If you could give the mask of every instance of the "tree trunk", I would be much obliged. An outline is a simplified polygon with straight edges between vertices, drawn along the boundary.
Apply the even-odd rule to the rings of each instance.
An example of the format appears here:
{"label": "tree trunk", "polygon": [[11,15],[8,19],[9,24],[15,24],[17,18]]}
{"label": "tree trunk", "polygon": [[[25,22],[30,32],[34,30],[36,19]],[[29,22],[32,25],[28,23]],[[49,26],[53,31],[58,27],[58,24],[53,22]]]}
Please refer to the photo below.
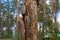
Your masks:
{"label": "tree trunk", "polygon": [[44,0],[44,7],[43,11],[44,11],[43,15],[43,19],[42,30],[43,36],[42,37],[43,39],[41,40],[44,40],[44,26],[45,22],[46,10],[46,0]]}
{"label": "tree trunk", "polygon": [[25,35],[24,23],[23,19],[21,19],[20,15],[19,17],[20,13],[19,7],[20,5],[20,1],[19,0],[15,0],[17,1],[17,7],[16,11],[17,9],[16,20],[16,30],[18,33],[16,34],[19,34],[20,31],[22,35],[22,40],[25,40],[25,36],[24,33]]}
{"label": "tree trunk", "polygon": [[[38,29],[37,22],[37,5],[35,1],[31,0],[25,0],[24,3],[24,8],[23,15],[25,26],[25,40],[37,40],[37,27]],[[30,36],[30,34],[31,34],[31,35]]]}
{"label": "tree trunk", "polygon": [[37,16],[37,5],[36,1],[33,1],[30,8],[31,8],[30,13],[31,11],[30,15],[31,23],[31,28],[32,40],[38,40],[37,37],[38,27],[37,23],[38,25],[37,21],[38,23],[37,19],[38,21]]}
{"label": "tree trunk", "polygon": [[28,20],[28,16],[29,18],[28,13],[28,6],[30,1],[28,0],[24,0],[23,9],[23,19],[25,26],[25,40],[29,40],[29,31],[28,28],[29,30],[28,26],[29,28]]}
{"label": "tree trunk", "polygon": [[56,10],[57,12],[56,7],[56,1],[55,0],[51,0],[51,20],[53,16],[54,18],[55,27],[58,31],[58,24],[56,18]]}
{"label": "tree trunk", "polygon": [[57,10],[56,5],[57,7],[56,2],[56,0],[55,1],[55,11],[54,20],[56,29],[58,32],[58,26],[57,19],[56,14],[57,16]]}
{"label": "tree trunk", "polygon": [[54,18],[54,0],[50,0],[51,2],[51,12],[50,19],[51,21],[53,16]]}

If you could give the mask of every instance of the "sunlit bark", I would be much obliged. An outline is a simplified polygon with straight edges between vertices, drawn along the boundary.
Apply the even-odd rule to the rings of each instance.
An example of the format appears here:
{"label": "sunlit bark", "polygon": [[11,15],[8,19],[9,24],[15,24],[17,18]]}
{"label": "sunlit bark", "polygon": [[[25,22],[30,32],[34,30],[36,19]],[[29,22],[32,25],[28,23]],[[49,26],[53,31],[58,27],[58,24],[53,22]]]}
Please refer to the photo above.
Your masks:
{"label": "sunlit bark", "polygon": [[33,5],[31,7],[31,11],[30,16],[31,14],[30,18],[31,16],[31,30],[32,36],[32,40],[37,40],[37,35],[38,27],[37,23],[38,25],[37,20],[37,5],[36,1],[33,1],[31,5]]}

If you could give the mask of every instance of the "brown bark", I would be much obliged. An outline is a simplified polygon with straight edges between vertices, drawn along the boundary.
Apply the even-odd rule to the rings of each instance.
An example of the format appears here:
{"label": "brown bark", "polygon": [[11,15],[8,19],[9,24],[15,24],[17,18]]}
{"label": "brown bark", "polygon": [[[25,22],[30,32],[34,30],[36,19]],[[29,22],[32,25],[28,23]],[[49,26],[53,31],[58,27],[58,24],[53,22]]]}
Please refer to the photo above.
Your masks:
{"label": "brown bark", "polygon": [[[37,27],[37,5],[35,1],[32,0],[24,0],[24,8],[23,9],[25,10],[23,11],[23,19],[24,19],[24,23],[25,23],[25,40],[37,40],[37,28],[39,28]],[[29,35],[30,35],[30,38]],[[29,23],[29,22],[31,22]],[[29,33],[31,33],[29,34]],[[33,35],[31,36],[31,35]],[[29,28],[30,28],[30,29]],[[30,35],[31,34],[31,35]],[[32,39],[31,39],[32,38]]]}
{"label": "brown bark", "polygon": [[25,25],[23,19],[22,20],[19,16],[18,26],[18,30],[22,33],[22,40],[25,40]]}
{"label": "brown bark", "polygon": [[17,6],[16,4],[17,9],[15,10],[17,10],[16,15],[16,29],[18,32],[18,25],[19,13],[20,13],[19,8],[20,5],[18,4],[20,3],[19,0],[15,0],[17,1]]}
{"label": "brown bark", "polygon": [[30,8],[31,8],[30,13],[31,11],[30,15],[31,23],[31,28],[32,40],[38,40],[37,37],[38,27],[37,23],[38,25],[37,20],[37,5],[36,1],[33,1]]}
{"label": "brown bark", "polygon": [[[25,0],[24,3],[25,10],[23,7],[24,11],[23,12],[23,20],[25,27],[25,40],[29,40],[29,27],[31,27],[31,30],[30,28],[31,31],[30,30],[32,37],[32,40],[37,40],[37,27],[38,29],[37,24],[37,5],[35,1],[31,0]],[[17,29],[18,31],[18,24],[19,18],[18,20],[19,16],[18,14],[17,14],[17,20],[16,21],[17,25],[16,23]],[[17,3],[17,11],[18,12],[16,13],[19,13],[19,9],[18,2]],[[29,21],[30,23],[31,26],[29,26]],[[31,21],[28,20],[29,18],[30,20]],[[20,21],[21,21],[21,20],[20,19]],[[23,23],[22,22],[22,24],[23,24]]]}
{"label": "brown bark", "polygon": [[15,0],[17,1],[17,9],[16,20],[16,30],[18,33],[16,34],[19,34],[20,31],[22,34],[22,40],[25,40],[25,36],[24,33],[25,35],[24,27],[24,23],[23,19],[21,19],[20,15],[19,17],[20,13],[20,9],[19,11],[20,2],[19,4],[20,1],[19,0]]}
{"label": "brown bark", "polygon": [[37,5],[37,6],[40,4],[40,0],[33,0],[36,1]]}
{"label": "brown bark", "polygon": [[27,15],[29,15],[28,11],[29,13],[28,9],[29,10],[28,6],[29,8],[29,4],[31,0],[30,1],[28,0],[24,0],[23,11],[23,18],[25,26],[25,40],[29,40],[29,32],[28,28],[29,30],[28,26],[29,28],[28,20],[29,16]]}

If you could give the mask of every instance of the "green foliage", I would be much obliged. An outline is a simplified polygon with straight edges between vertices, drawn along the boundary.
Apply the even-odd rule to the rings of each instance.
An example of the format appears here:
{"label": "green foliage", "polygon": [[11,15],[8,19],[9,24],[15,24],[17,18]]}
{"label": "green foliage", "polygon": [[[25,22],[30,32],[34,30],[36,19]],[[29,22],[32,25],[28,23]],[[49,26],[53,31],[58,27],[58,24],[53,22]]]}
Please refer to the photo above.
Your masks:
{"label": "green foliage", "polygon": [[0,9],[3,9],[3,4],[1,2],[0,7]]}
{"label": "green foliage", "polygon": [[22,33],[17,31],[15,35],[13,36],[13,40],[22,40],[21,34]]}
{"label": "green foliage", "polygon": [[[38,36],[39,40],[42,40],[44,38],[44,40],[60,40],[60,37],[56,35],[60,34],[58,33],[60,32],[56,29],[54,24],[52,20],[50,18],[51,9],[50,11],[50,5],[46,5],[46,12],[45,16],[46,16],[44,20],[44,24],[45,22],[44,27],[44,31],[45,29],[44,33],[43,35],[40,29],[39,33],[38,31]],[[39,22],[43,22],[43,10],[43,6],[39,5],[41,6],[38,6],[37,13],[38,11],[38,20]],[[58,0],[54,0],[56,1],[55,4],[56,2],[56,6],[53,7],[57,7],[56,8],[55,12],[58,12],[59,8],[59,5]],[[48,37],[44,37],[42,36],[45,35],[44,36],[48,35]],[[42,13],[40,12],[41,10],[42,12]],[[48,29],[47,30],[47,28],[48,28]]]}
{"label": "green foliage", "polygon": [[38,31],[38,40],[42,40],[43,38],[43,33],[40,31]]}
{"label": "green foliage", "polygon": [[9,33],[9,35],[6,29],[5,31],[2,32],[2,37],[3,39],[12,38],[13,34],[12,36],[13,33],[10,29]]}
{"label": "green foliage", "polygon": [[3,31],[2,36],[2,38],[5,38],[3,39],[7,38],[7,32],[5,31]]}
{"label": "green foliage", "polygon": [[43,15],[43,5],[41,4],[37,7],[37,11],[38,15],[37,13],[38,17],[38,21],[42,21]]}

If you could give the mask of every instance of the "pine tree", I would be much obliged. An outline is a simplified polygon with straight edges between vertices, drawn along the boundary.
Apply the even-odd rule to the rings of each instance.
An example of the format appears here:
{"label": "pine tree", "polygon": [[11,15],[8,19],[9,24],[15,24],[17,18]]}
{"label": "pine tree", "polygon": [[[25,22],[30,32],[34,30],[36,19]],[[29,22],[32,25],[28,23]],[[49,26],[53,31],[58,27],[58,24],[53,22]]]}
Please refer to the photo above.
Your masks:
{"label": "pine tree", "polygon": [[45,21],[46,11],[46,0],[44,0],[44,7],[43,11],[44,9],[43,17],[43,21],[42,28],[43,36],[42,34],[43,38],[42,40],[44,40],[44,27],[45,23],[44,19]]}
{"label": "pine tree", "polygon": [[[17,1],[17,7],[16,5],[17,9],[15,10],[17,10],[16,14],[17,12],[16,17],[16,30],[18,35],[18,39],[22,34],[22,40],[25,40],[25,36],[24,33],[25,35],[24,27],[25,25],[23,19],[19,16],[20,14],[20,1],[19,0],[15,0]],[[21,31],[21,35],[19,35],[20,33]]]}
{"label": "pine tree", "polygon": [[[30,0],[24,0],[24,8],[25,8],[23,12],[23,16],[25,25],[25,40],[37,40],[37,7],[36,1]],[[35,16],[36,18],[34,18]],[[33,11],[33,12],[32,13],[32,11]]]}

